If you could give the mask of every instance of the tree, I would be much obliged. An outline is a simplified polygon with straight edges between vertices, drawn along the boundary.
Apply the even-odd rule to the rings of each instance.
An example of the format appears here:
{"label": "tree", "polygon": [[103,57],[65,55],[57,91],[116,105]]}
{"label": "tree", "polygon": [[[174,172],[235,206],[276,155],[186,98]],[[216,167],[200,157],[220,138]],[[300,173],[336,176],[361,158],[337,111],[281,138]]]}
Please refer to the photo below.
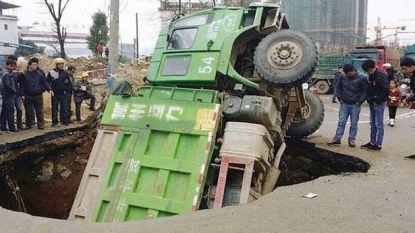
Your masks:
{"label": "tree", "polygon": [[[52,45],[57,52],[59,52],[61,57],[65,59],[67,58],[65,51],[65,47],[64,46],[67,33],[66,32],[66,28],[61,26],[61,21],[63,14],[64,11],[67,5],[70,0],[65,0],[67,1],[62,0],[58,0],[58,6],[59,7],[55,8],[55,5],[47,0],[44,0],[44,4],[47,6],[48,10],[52,17],[54,21],[55,25],[54,30],[56,33],[56,38],[58,41],[60,47],[60,51],[53,45]],[[64,1],[63,5],[62,3]]]}
{"label": "tree", "polygon": [[106,45],[109,39],[108,33],[109,29],[107,25],[107,16],[101,11],[97,11],[99,12],[94,13],[92,17],[93,23],[90,29],[90,34],[87,38],[88,43],[88,47],[96,56],[97,54],[96,48],[99,43]]}

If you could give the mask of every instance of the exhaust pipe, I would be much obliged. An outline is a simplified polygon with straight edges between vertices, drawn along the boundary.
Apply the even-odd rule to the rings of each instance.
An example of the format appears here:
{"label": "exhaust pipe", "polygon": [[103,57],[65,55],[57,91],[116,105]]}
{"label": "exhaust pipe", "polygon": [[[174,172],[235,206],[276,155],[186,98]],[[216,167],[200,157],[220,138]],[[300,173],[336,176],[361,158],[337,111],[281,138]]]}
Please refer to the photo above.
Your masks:
{"label": "exhaust pipe", "polygon": [[265,178],[262,189],[261,194],[263,196],[273,191],[278,179],[281,172],[278,168],[281,158],[282,155],[286,148],[286,144],[287,143],[283,142],[277,152],[274,162],[271,167],[270,167],[266,173]]}

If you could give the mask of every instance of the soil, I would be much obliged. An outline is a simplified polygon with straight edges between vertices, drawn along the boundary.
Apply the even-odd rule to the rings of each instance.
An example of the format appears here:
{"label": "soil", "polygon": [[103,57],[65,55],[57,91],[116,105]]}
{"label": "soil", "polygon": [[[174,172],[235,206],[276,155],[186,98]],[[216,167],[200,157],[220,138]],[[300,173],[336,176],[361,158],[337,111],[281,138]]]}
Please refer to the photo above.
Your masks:
{"label": "soil", "polygon": [[[66,143],[62,142],[62,148],[58,153],[44,154],[40,153],[30,159],[22,160],[15,164],[14,172],[8,173],[12,176],[19,187],[24,204],[28,213],[32,215],[60,219],[67,219],[81,179],[90,153],[92,149],[96,132],[96,128],[88,128],[83,131],[83,136],[79,138],[76,144],[80,147],[65,147]],[[3,183],[0,186],[0,191],[2,198],[0,198],[0,205],[8,209],[18,211],[18,203],[8,186]],[[53,174],[49,180],[40,179],[42,176],[42,168],[44,163],[53,163]],[[61,176],[65,170],[70,172],[69,177]],[[59,174],[58,166],[65,167]]]}

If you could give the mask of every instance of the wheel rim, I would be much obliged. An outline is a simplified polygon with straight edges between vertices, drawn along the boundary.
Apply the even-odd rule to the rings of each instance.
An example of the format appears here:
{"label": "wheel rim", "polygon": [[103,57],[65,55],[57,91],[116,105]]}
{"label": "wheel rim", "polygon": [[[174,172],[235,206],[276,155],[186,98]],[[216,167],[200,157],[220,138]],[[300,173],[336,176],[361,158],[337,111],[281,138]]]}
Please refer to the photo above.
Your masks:
{"label": "wheel rim", "polygon": [[303,51],[301,46],[298,42],[291,40],[285,40],[283,41],[278,41],[271,45],[268,50],[267,55],[267,60],[274,68],[282,70],[286,70],[291,69],[296,66],[301,62],[303,55]]}
{"label": "wheel rim", "polygon": [[318,83],[317,87],[320,93],[324,94],[328,91],[327,88],[328,84],[324,83],[320,83],[322,82]]}
{"label": "wheel rim", "polygon": [[[305,119],[309,119],[308,118],[310,115],[310,111],[311,113],[309,103],[306,102],[305,104],[304,111]],[[304,121],[300,118],[297,117],[293,119],[294,120],[292,121],[297,123],[302,121]]]}

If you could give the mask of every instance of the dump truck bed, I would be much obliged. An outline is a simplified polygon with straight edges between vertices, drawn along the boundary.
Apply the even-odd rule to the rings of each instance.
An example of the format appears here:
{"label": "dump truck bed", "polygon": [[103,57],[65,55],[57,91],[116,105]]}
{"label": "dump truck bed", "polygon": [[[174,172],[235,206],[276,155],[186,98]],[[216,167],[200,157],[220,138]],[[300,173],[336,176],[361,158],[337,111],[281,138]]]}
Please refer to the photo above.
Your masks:
{"label": "dump truck bed", "polygon": [[[77,219],[102,222],[138,220],[166,216],[194,211],[198,208],[203,190],[206,175],[213,151],[215,137],[219,120],[218,114],[220,106],[217,102],[217,91],[172,88],[148,87],[140,90],[139,97],[126,98],[119,96],[110,96],[102,121],[102,125],[99,135],[104,131],[108,134],[113,131],[115,136],[110,154],[102,166],[104,177],[96,179],[96,172],[86,172],[83,178],[70,215],[70,219]],[[95,141],[96,148],[95,152],[99,157],[102,149],[103,156],[106,147],[102,146],[102,142]],[[94,192],[99,187],[99,194],[89,195]],[[109,140],[104,137],[97,137],[97,140]],[[87,164],[87,168],[94,167]],[[85,201],[83,197],[90,199]]]}

